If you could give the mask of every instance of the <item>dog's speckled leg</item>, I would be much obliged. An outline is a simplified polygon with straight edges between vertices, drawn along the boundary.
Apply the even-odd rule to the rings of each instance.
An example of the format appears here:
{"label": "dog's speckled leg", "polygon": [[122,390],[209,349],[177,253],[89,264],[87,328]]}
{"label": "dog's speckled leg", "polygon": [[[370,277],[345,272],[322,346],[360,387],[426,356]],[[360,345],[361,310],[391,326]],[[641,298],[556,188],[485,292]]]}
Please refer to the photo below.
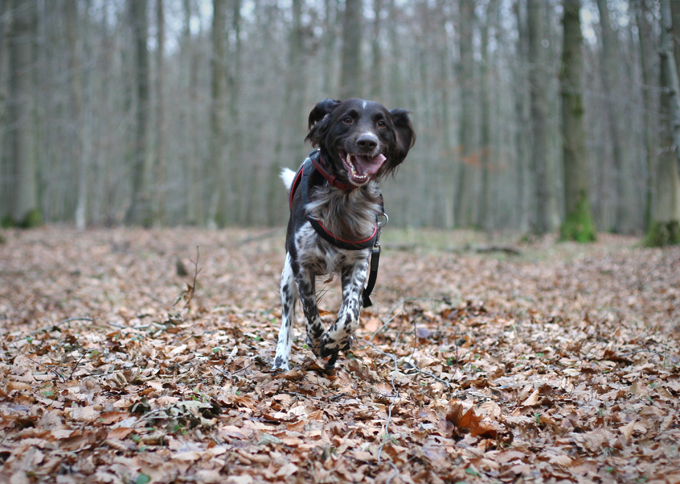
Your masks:
{"label": "dog's speckled leg", "polygon": [[358,326],[361,307],[361,296],[368,273],[368,261],[347,268],[342,274],[342,287],[343,301],[336,321],[321,338],[321,357],[332,356],[326,366],[332,368],[331,360],[334,364],[339,351],[347,351],[351,347],[352,337]]}
{"label": "dog's speckled leg", "polygon": [[294,334],[293,329],[295,308],[298,296],[291,265],[291,256],[287,254],[281,277],[280,290],[282,305],[282,324],[279,332],[275,358],[272,370],[280,370],[285,371],[289,370],[289,360]]}

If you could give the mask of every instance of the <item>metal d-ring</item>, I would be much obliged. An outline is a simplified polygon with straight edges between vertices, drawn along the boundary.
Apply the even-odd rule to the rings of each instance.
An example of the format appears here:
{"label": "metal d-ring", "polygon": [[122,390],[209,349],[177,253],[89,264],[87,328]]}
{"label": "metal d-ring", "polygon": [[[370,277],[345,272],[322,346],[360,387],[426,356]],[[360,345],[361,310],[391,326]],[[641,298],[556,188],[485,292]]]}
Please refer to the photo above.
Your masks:
{"label": "metal d-ring", "polygon": [[[389,223],[389,218],[386,213],[382,213],[384,214],[378,215],[378,226],[381,228],[387,225],[388,221]],[[384,222],[383,220],[384,218]]]}

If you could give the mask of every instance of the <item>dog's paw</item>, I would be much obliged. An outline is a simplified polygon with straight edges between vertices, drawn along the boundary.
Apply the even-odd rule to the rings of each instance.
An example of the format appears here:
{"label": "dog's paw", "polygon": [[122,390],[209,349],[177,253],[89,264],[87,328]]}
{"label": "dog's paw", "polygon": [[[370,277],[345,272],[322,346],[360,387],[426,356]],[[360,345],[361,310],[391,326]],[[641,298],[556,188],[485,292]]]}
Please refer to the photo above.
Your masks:
{"label": "dog's paw", "polygon": [[286,372],[290,370],[288,361],[286,360],[281,356],[276,356],[274,363],[271,369],[272,372]]}

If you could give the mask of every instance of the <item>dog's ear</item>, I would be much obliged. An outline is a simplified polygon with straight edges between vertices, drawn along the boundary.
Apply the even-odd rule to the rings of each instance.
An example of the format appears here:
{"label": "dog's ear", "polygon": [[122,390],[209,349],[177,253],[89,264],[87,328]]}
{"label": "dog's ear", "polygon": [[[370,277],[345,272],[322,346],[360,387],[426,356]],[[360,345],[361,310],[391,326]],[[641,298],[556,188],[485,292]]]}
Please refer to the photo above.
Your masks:
{"label": "dog's ear", "polygon": [[308,122],[308,129],[311,129],[314,125],[320,121],[328,114],[334,111],[341,102],[341,101],[328,98],[316,104],[316,105],[312,110],[309,115]]}
{"label": "dog's ear", "polygon": [[409,112],[402,109],[394,109],[390,111],[395,132],[396,144],[396,148],[393,159],[391,161],[392,167],[396,167],[399,164],[404,161],[409,151],[413,146],[415,144],[416,138],[415,132],[409,116]]}
{"label": "dog's ear", "polygon": [[326,99],[316,104],[316,105],[309,114],[308,127],[310,130],[305,140],[310,142],[313,146],[318,146],[324,133],[327,131],[330,125],[330,114],[340,105],[341,101],[330,99]]}

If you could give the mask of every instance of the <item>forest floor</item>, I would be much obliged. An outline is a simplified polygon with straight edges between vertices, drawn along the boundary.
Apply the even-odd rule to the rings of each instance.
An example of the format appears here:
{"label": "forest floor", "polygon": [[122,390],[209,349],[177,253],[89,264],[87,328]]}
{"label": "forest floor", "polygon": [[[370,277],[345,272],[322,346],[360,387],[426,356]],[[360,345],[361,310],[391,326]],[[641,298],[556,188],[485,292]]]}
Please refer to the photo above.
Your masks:
{"label": "forest floor", "polygon": [[[639,247],[637,239],[603,235],[597,243],[581,246],[552,239],[524,242],[507,239],[494,248],[473,232],[387,231],[373,307],[363,311],[362,322],[352,353],[341,357],[333,374],[325,373],[304,345],[299,316],[290,372],[270,373],[280,317],[278,282],[284,256],[282,230],[77,230],[49,227],[30,231],[3,231],[0,246],[0,482],[19,484],[39,482],[76,483],[218,482],[228,484],[267,482],[362,482],[382,484],[460,482],[680,482],[680,248],[648,249]],[[320,285],[320,305],[329,324],[339,304],[338,280]]]}

